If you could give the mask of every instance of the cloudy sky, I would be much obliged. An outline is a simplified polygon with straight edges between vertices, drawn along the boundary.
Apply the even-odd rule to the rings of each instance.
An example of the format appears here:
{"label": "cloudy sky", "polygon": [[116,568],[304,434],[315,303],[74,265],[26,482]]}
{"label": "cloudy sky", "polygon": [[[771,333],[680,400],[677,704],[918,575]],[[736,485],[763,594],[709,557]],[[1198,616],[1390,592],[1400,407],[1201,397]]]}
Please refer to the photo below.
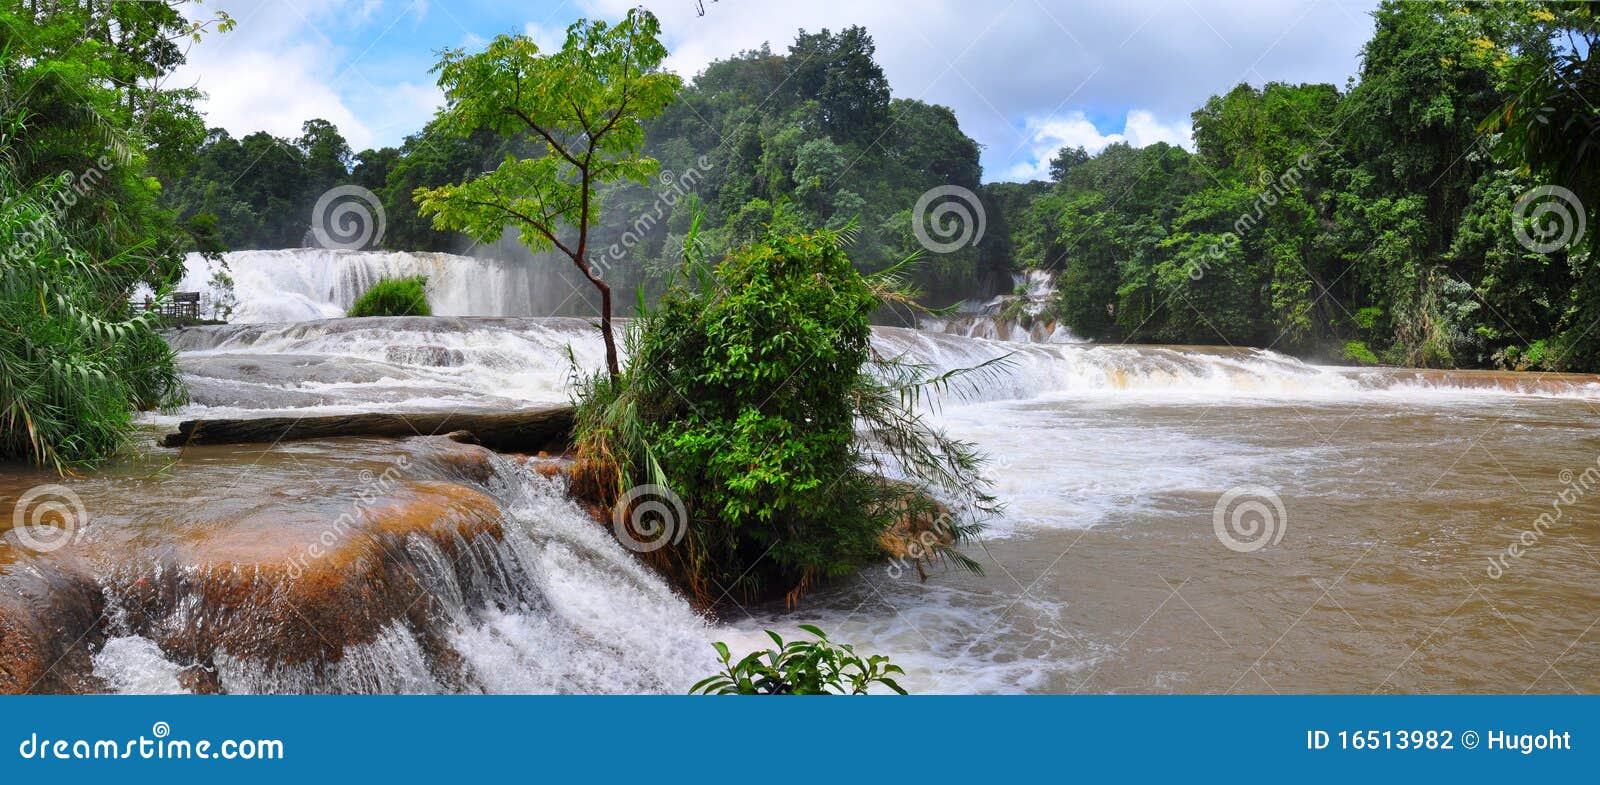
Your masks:
{"label": "cloudy sky", "polygon": [[[1042,175],[1052,154],[1063,145],[1098,148],[1122,139],[1138,146],[1160,140],[1189,146],[1189,113],[1209,96],[1244,81],[1332,82],[1342,87],[1358,66],[1359,47],[1371,34],[1373,0],[753,0],[702,0],[706,14],[699,16],[697,0],[646,0],[643,4],[661,17],[671,67],[689,78],[711,60],[770,41],[781,52],[799,30],[861,25],[871,31],[894,95],[951,106],[965,131],[982,144],[985,180],[1023,180]],[[321,117],[337,124],[356,149],[396,144],[428,119],[442,99],[428,72],[440,47],[475,47],[501,32],[525,32],[545,45],[560,44],[566,26],[580,17],[619,18],[636,0],[207,0],[195,14],[226,10],[238,22],[236,30],[195,44],[179,80],[205,90],[208,120],[238,135],[259,130],[292,137],[306,118]]]}

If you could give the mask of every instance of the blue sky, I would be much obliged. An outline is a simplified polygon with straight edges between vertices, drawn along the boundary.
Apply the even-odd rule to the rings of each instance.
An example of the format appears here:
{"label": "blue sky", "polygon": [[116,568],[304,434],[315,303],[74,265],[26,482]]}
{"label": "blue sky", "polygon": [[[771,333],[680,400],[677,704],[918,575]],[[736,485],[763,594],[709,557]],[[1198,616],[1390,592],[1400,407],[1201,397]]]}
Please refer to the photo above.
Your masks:
{"label": "blue sky", "polygon": [[[1074,0],[704,0],[705,16],[699,16],[696,0],[648,0],[643,4],[661,17],[671,67],[689,78],[709,61],[768,42],[781,51],[801,27],[812,30],[862,24],[872,33],[894,94],[952,107],[966,132],[984,145],[985,180],[1019,180],[1041,175],[1052,152],[1067,144],[1096,150],[1112,141],[1189,143],[1188,113],[1210,96],[1242,81],[1345,82],[1358,69],[1360,45],[1370,36],[1372,0],[1129,0],[1097,2]],[[261,129],[291,137],[306,118],[321,117],[337,123],[355,148],[393,145],[424,124],[442,99],[428,72],[440,47],[476,47],[498,33],[527,33],[545,45],[559,45],[566,26],[579,17],[618,18],[636,2],[629,0],[208,0],[192,14],[224,9],[239,23],[236,31],[209,37],[191,49],[190,63],[173,81],[196,84],[209,95],[202,105],[210,122],[238,135]]]}

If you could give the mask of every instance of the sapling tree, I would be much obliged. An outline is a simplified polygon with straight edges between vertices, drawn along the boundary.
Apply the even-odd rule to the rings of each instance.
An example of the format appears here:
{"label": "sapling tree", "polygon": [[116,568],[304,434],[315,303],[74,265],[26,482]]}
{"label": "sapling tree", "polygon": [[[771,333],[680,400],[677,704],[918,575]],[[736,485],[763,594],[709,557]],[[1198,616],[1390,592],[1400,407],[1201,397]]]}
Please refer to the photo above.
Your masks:
{"label": "sapling tree", "polygon": [[660,164],[642,153],[644,132],[641,121],[659,115],[683,87],[679,76],[659,70],[667,51],[659,40],[659,22],[648,10],[634,9],[618,24],[581,20],[570,26],[562,49],[545,55],[528,36],[499,35],[483,52],[470,55],[459,49],[445,52],[434,70],[447,100],[437,119],[448,131],[464,136],[485,128],[507,136],[530,136],[543,144],[544,154],[529,158],[508,157],[497,169],[462,183],[414,192],[422,214],[432,216],[436,228],[458,230],[482,242],[493,242],[510,225],[519,231],[521,242],[535,253],[553,248],[569,258],[600,294],[607,369],[613,380],[620,374],[612,322],[612,291],[588,259],[590,230],[599,215],[598,185],[628,179],[646,185]]}

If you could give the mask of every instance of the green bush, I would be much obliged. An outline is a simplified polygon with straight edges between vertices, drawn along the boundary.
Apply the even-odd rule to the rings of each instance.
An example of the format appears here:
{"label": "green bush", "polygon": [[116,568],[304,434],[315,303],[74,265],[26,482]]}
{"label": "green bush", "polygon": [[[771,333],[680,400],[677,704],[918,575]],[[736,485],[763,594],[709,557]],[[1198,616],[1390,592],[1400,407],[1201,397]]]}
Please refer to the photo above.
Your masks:
{"label": "green bush", "polygon": [[426,276],[419,275],[398,279],[382,278],[356,300],[347,312],[348,317],[397,316],[432,316],[426,293]]}
{"label": "green bush", "polygon": [[765,631],[778,648],[753,652],[735,663],[726,644],[719,642],[713,644],[723,665],[722,671],[697,683],[690,690],[691,694],[724,695],[865,695],[873,684],[881,684],[901,695],[908,694],[891,676],[905,672],[882,655],[860,657],[849,644],[833,644],[819,628],[801,624],[801,629],[815,636],[815,641],[785,641],[776,632]]}
{"label": "green bush", "polygon": [[[843,251],[846,231],[774,236],[730,254],[714,271],[693,264],[653,310],[646,309],[627,335],[630,363],[617,382],[595,377],[580,385],[576,435],[580,489],[611,505],[626,499],[636,480],[669,487],[684,501],[689,521],[666,521],[667,526],[683,525],[682,537],[646,552],[645,556],[704,604],[786,598],[792,606],[814,582],[844,575],[886,555],[885,537],[918,537],[925,543],[918,556],[978,568],[954,548],[980,530],[979,516],[996,508],[971,445],[949,439],[926,423],[917,405],[930,391],[947,388],[955,376],[873,356],[869,315],[887,301],[905,302],[890,272],[875,279],[862,278]],[[957,514],[941,515],[930,497],[938,490],[963,500]],[[905,482],[886,482],[876,474],[910,478]],[[686,243],[692,259],[697,230]],[[634,511],[617,510],[619,522]]]}
{"label": "green bush", "polygon": [[1347,361],[1363,365],[1379,365],[1379,358],[1361,341],[1349,341],[1344,344],[1342,351],[1343,358]]}

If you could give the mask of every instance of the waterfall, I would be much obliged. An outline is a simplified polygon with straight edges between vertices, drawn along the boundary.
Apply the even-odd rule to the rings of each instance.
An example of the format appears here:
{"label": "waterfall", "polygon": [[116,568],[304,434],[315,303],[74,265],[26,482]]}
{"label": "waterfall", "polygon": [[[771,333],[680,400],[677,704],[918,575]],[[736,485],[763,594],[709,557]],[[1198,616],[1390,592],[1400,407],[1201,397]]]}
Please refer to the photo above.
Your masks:
{"label": "waterfall", "polygon": [[[158,421],[212,417],[394,411],[503,409],[567,401],[572,372],[598,370],[604,353],[599,334],[590,320],[566,317],[496,318],[386,317],[289,323],[192,327],[168,334],[191,392],[191,405],[175,413],[151,416]],[[948,403],[1029,399],[1045,396],[1116,399],[1157,398],[1222,400],[1266,397],[1310,400],[1353,399],[1420,391],[1428,395],[1532,394],[1577,397],[1600,396],[1596,377],[1316,366],[1273,351],[1229,348],[996,342],[916,329],[876,327],[872,339],[879,354],[922,364],[941,372],[998,361],[1001,365],[950,392]]]}
{"label": "waterfall", "polygon": [[1056,294],[1053,274],[1044,270],[1028,270],[1013,274],[1014,292],[985,300],[968,300],[959,305],[952,316],[922,318],[919,327],[929,331],[996,341],[1065,344],[1087,342],[1074,334],[1065,325],[1045,316],[1050,301]]}
{"label": "waterfall", "polygon": [[[224,311],[227,321],[238,323],[289,322],[339,317],[364,292],[380,279],[427,275],[427,290],[433,314],[448,316],[523,316],[578,312],[587,295],[587,283],[575,284],[567,268],[543,256],[519,259],[426,252],[357,251],[330,249],[259,250],[224,253],[221,263],[190,253],[178,290],[200,292]],[[219,270],[232,280],[232,289],[218,284]]]}
{"label": "waterfall", "polygon": [[[109,618],[106,642],[92,658],[93,673],[109,690],[136,694],[220,690],[229,693],[684,693],[693,682],[716,669],[711,625],[565,495],[564,481],[542,477],[525,463],[491,455],[488,480],[481,485],[495,499],[498,536],[412,534],[374,548],[401,579],[397,587],[366,578],[360,562],[308,576],[270,572],[271,562],[252,567],[271,577],[240,576],[236,567],[213,578],[204,564],[151,568],[137,549],[123,557],[133,564],[102,578]],[[374,630],[357,643],[344,643],[328,618],[339,606],[339,583],[327,587],[328,576],[360,582],[361,596],[351,628]],[[393,524],[379,520],[357,528],[354,540],[379,536]],[[419,440],[407,443],[417,473],[432,449]],[[292,513],[277,524],[280,537],[295,537]],[[303,616],[322,619],[316,635],[304,635]],[[270,595],[242,592],[256,580],[273,586]],[[403,500],[386,514],[403,519],[411,502]],[[303,593],[296,583],[315,584]]]}

